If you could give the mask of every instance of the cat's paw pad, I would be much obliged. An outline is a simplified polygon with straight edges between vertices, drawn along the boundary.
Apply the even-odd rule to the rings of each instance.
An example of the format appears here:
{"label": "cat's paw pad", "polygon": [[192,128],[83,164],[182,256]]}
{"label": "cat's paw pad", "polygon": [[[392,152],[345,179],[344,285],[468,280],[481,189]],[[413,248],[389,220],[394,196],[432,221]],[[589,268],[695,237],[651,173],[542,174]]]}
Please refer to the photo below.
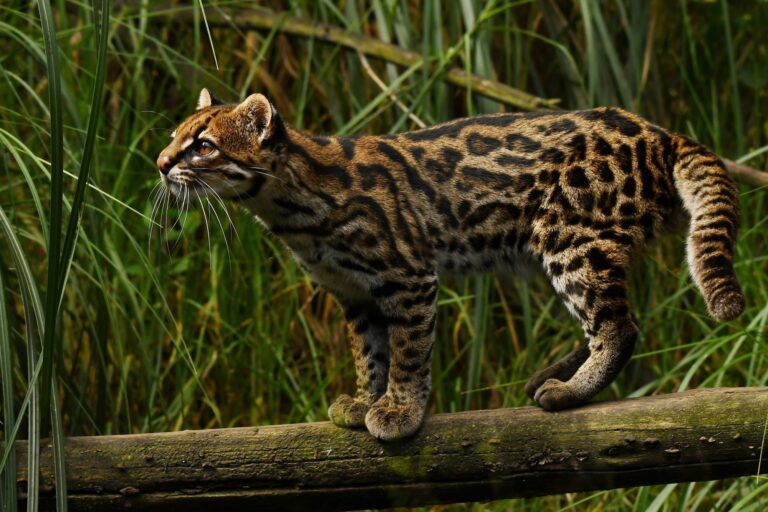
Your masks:
{"label": "cat's paw pad", "polygon": [[397,404],[386,396],[372,405],[365,417],[365,424],[369,432],[378,439],[384,441],[391,441],[407,437],[416,433],[422,423],[424,415],[424,408],[415,404]]}
{"label": "cat's paw pad", "polygon": [[561,381],[557,379],[548,379],[536,389],[533,398],[542,408],[548,411],[554,411],[576,406],[586,402],[569,383]]}
{"label": "cat's paw pad", "polygon": [[328,410],[328,415],[330,419],[335,425],[348,428],[357,427],[361,427],[365,425],[366,414],[370,408],[370,404],[358,399],[353,398],[349,395],[343,394],[338,397],[331,405]]}

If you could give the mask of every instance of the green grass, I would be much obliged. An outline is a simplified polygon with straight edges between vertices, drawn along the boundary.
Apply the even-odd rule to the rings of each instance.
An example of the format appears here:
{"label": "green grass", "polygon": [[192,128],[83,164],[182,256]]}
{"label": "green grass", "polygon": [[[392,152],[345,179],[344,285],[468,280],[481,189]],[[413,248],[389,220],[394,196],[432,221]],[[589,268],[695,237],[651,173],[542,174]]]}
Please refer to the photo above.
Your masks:
{"label": "green grass", "polygon": [[[0,40],[8,51],[0,55],[0,323],[0,375],[4,439],[30,438],[32,465],[40,436],[80,435],[159,431],[323,420],[329,400],[353,386],[353,365],[339,308],[300,271],[283,248],[242,212],[229,208],[238,235],[228,228],[224,211],[194,209],[177,221],[173,201],[152,227],[150,194],[158,181],[154,161],[176,123],[190,113],[203,85],[231,102],[257,91],[266,93],[289,122],[316,133],[389,133],[473,113],[503,110],[505,106],[442,82],[443,71],[456,66],[547,98],[560,98],[564,109],[611,104],[631,109],[666,127],[692,135],[721,154],[763,169],[768,161],[768,52],[764,36],[768,10],[767,2],[527,2],[352,1],[284,2],[287,12],[364,33],[418,52],[426,64],[404,69],[369,59],[370,70],[355,52],[271,31],[247,33],[233,26],[205,28],[200,5],[211,15],[223,4],[241,8],[251,2],[193,2],[163,11],[151,1],[136,9],[117,8],[103,26],[90,1],[62,0],[49,3],[16,2],[0,5]],[[742,186],[743,229],[737,249],[737,268],[749,306],[740,320],[720,326],[710,319],[687,273],[681,236],[664,239],[636,260],[631,297],[642,331],[635,359],[601,398],[647,395],[697,387],[768,385],[768,207],[765,191]],[[531,373],[569,352],[581,332],[543,279],[471,278],[442,282],[434,368],[432,411],[528,405],[521,387]],[[766,480],[744,478],[699,484],[680,484],[448,507],[452,510],[763,510]],[[14,456],[4,451],[1,510],[15,510]],[[198,23],[180,20],[189,11]],[[387,85],[383,92],[370,71]]]}

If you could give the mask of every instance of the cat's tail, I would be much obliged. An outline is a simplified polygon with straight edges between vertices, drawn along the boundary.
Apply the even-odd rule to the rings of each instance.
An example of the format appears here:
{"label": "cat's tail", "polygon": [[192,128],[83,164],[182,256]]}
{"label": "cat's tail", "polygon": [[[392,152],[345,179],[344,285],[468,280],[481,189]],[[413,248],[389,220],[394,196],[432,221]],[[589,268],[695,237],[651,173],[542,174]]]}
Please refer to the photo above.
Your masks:
{"label": "cat's tail", "polygon": [[717,320],[725,321],[736,318],[744,309],[744,299],[733,268],[733,255],[740,219],[738,189],[719,158],[703,146],[685,137],[675,135],[674,142],[676,157],[673,174],[676,187],[685,207],[691,215],[687,247],[687,258],[692,277],[705,299],[709,313]]}

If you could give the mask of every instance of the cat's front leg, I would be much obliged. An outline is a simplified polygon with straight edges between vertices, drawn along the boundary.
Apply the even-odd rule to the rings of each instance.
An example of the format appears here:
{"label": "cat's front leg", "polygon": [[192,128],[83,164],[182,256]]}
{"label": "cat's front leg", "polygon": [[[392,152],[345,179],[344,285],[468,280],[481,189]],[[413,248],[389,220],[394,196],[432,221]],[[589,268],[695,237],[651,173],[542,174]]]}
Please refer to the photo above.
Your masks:
{"label": "cat's front leg", "polygon": [[436,276],[426,276],[383,288],[387,293],[382,297],[381,306],[388,324],[390,355],[390,364],[386,393],[372,405],[365,418],[365,424],[370,433],[378,439],[387,441],[412,436],[419,428],[423,420],[431,386],[431,364],[436,313],[435,302],[438,284]]}
{"label": "cat's front leg", "polygon": [[329,408],[328,415],[333,423],[342,427],[362,427],[365,423],[365,417],[371,405],[386,392],[389,367],[389,349],[387,328],[382,314],[373,303],[355,303],[351,301],[342,301],[348,324],[350,342],[355,362],[356,376],[357,376],[355,397],[344,394],[339,396]]}

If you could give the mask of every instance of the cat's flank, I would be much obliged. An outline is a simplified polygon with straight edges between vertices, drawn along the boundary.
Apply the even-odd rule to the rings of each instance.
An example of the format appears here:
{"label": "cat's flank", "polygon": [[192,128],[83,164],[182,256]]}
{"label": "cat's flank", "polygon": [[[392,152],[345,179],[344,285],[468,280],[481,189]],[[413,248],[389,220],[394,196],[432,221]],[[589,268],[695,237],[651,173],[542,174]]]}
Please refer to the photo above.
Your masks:
{"label": "cat's flank", "polygon": [[347,317],[357,376],[356,393],[338,397],[327,413],[337,426],[365,427],[378,439],[391,440],[414,434],[422,423],[429,394],[439,273],[464,273],[513,270],[531,263],[543,269],[559,297],[582,326],[586,341],[562,360],[534,374],[524,391],[546,410],[556,410],[584,403],[612,382],[632,354],[638,331],[628,300],[626,273],[633,255],[677,219],[690,222],[687,246],[689,269],[714,319],[731,320],[740,314],[745,304],[733,268],[733,253],[739,222],[739,194],[720,159],[701,145],[614,107],[581,111],[499,114],[466,118],[399,135],[344,137],[308,135],[287,127],[265,96],[256,93],[237,106],[220,104],[203,89],[196,112],[180,124],[157,161],[165,185],[175,194],[215,192],[249,210],[267,229],[280,238],[314,280],[338,299]]}

